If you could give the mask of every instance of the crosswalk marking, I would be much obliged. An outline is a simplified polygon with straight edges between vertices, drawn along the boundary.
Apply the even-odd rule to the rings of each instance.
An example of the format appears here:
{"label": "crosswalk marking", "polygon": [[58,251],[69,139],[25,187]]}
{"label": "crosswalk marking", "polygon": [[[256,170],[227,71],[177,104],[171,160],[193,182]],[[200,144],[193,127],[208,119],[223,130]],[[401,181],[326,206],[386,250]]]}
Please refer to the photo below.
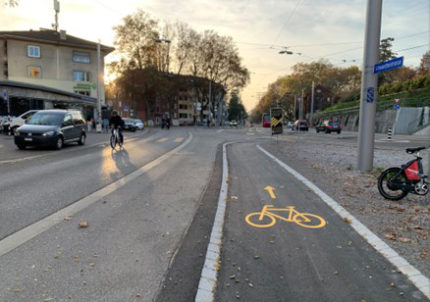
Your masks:
{"label": "crosswalk marking", "polygon": [[168,139],[169,138],[165,137],[163,138],[162,138],[158,140],[157,141],[157,142],[162,143],[168,141]]}
{"label": "crosswalk marking", "polygon": [[173,141],[176,143],[180,143],[185,139],[181,137],[177,138]]}

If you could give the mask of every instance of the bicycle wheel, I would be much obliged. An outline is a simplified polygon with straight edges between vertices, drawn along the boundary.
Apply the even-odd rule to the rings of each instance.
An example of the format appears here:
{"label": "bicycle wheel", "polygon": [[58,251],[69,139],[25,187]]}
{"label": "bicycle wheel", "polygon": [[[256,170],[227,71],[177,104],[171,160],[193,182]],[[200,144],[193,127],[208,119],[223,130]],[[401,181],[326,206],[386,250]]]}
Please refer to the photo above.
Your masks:
{"label": "bicycle wheel", "polygon": [[393,167],[388,169],[381,173],[378,179],[378,189],[381,195],[385,198],[391,200],[399,200],[405,197],[409,193],[398,188],[402,184],[406,182],[406,178],[403,171],[401,173],[401,169],[397,167]]}
{"label": "bicycle wheel", "polygon": [[110,144],[112,148],[113,149],[115,150],[117,142],[115,135],[111,135],[110,142]]}
{"label": "bicycle wheel", "polygon": [[261,212],[255,212],[248,215],[247,215],[245,219],[248,224],[254,227],[259,228],[267,228],[272,226],[276,223],[276,219],[270,215],[264,214],[262,220],[259,219]]}
{"label": "bicycle wheel", "polygon": [[298,225],[307,228],[321,228],[325,226],[326,225],[326,221],[321,217],[320,216],[308,213],[298,213],[300,214],[296,214],[293,218],[293,221]]}

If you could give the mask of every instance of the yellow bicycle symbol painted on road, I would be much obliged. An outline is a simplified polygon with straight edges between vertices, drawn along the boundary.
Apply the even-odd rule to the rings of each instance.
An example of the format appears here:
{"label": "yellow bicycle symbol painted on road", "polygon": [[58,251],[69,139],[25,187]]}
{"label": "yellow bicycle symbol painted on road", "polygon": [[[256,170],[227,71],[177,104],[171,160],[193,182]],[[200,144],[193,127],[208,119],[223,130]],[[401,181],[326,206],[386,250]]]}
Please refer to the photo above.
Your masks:
{"label": "yellow bicycle symbol painted on road", "polygon": [[[254,227],[261,228],[267,228],[271,227],[276,224],[276,219],[283,220],[287,222],[293,222],[300,226],[307,228],[321,228],[326,225],[326,221],[321,217],[313,214],[307,213],[302,213],[296,210],[294,206],[288,206],[284,208],[275,208],[271,205],[265,205],[261,212],[256,212],[248,214],[245,219],[248,224]],[[278,215],[274,214],[273,212],[289,212],[288,218]]]}

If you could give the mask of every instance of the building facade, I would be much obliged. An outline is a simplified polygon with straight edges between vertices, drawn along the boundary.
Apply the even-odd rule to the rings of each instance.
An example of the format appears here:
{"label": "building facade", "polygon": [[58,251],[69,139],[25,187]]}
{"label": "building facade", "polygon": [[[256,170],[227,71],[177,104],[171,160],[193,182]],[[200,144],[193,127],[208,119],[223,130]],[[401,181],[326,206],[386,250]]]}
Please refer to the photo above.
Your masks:
{"label": "building facade", "polygon": [[[87,101],[94,103],[97,97],[97,75],[100,79],[99,95],[103,104],[105,97],[103,81],[104,57],[115,49],[100,44],[100,61],[98,65],[97,43],[85,40],[69,35],[64,31],[45,30],[31,31],[16,31],[0,32],[0,80],[3,84],[3,97],[6,93],[11,99],[11,115],[17,115],[24,108],[23,103],[28,100],[28,109],[32,109],[31,93],[41,96],[36,93],[38,87],[45,92],[50,89],[55,89],[58,95],[66,94],[68,98],[75,96],[77,102],[83,99],[79,96],[85,96]],[[31,90],[25,91],[24,85],[18,89],[7,91],[7,81],[15,83],[21,83],[31,85]],[[19,102],[21,106],[16,106],[12,101]],[[23,94],[21,99],[17,92]]]}

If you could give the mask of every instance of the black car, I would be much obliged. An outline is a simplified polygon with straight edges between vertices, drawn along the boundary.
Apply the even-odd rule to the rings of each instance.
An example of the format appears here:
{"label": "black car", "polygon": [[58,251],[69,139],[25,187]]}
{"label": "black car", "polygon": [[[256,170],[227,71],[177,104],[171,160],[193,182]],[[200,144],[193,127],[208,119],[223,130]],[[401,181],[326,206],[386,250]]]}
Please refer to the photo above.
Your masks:
{"label": "black car", "polygon": [[124,120],[124,130],[135,132],[138,128],[135,122],[135,120],[126,118],[122,120]]}
{"label": "black car", "polygon": [[19,149],[24,149],[28,146],[42,146],[53,147],[56,149],[61,149],[65,143],[77,142],[80,145],[84,145],[86,140],[85,123],[84,119],[80,111],[70,110],[41,110],[35,114],[22,126],[21,126],[16,130],[14,139],[16,144]]}
{"label": "black car", "polygon": [[336,132],[339,134],[341,133],[342,127],[340,122],[334,121],[326,120],[316,126],[316,132],[318,133],[321,131],[327,133]]}

